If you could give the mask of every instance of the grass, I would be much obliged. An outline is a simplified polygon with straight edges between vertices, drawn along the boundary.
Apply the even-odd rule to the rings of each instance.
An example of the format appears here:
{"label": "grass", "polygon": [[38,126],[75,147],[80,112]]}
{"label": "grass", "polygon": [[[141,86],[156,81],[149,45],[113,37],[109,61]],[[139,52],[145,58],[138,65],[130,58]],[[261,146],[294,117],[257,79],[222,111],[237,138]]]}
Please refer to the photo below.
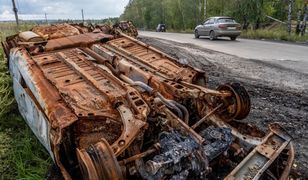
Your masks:
{"label": "grass", "polygon": [[251,30],[243,31],[242,30],[241,37],[245,38],[254,39],[258,39],[277,40],[281,41],[300,42],[308,42],[308,34],[307,34],[303,36],[297,35],[293,32],[292,32],[290,36],[287,31],[283,28],[278,28],[280,27],[273,29],[270,30],[266,29]]}
{"label": "grass", "polygon": [[171,32],[182,33],[194,33],[194,29],[178,30],[172,29],[167,29],[167,32]]}
{"label": "grass", "polygon": [[6,39],[4,38],[10,35],[14,34],[19,31],[23,31],[28,30],[32,27],[33,27],[34,23],[30,21],[24,21],[26,22],[22,22],[19,26],[19,28],[17,31],[16,24],[12,22],[0,22],[0,40],[2,41]]}
{"label": "grass", "polygon": [[[16,102],[15,103],[12,87],[12,81],[7,69],[7,65],[4,58],[2,47],[0,49],[0,179],[25,179],[30,180],[45,179],[45,175],[52,162],[51,159],[46,151],[34,135],[23,119],[19,114]],[[16,31],[16,26],[12,23],[0,23],[0,40],[4,40],[6,36],[14,34]],[[32,24],[22,24],[20,27],[21,30],[25,30],[30,28]]]}

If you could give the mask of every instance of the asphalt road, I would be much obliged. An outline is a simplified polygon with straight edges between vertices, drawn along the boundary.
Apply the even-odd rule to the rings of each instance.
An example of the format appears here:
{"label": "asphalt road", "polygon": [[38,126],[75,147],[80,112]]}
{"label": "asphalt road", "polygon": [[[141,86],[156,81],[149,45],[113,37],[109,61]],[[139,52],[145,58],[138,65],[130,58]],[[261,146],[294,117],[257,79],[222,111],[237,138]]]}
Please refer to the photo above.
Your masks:
{"label": "asphalt road", "polygon": [[227,38],[220,38],[214,41],[210,41],[207,37],[202,37],[199,39],[195,39],[193,34],[181,33],[161,33],[145,31],[139,31],[140,36],[145,36],[159,38],[173,41],[181,43],[190,43],[204,48],[229,54],[244,58],[261,60],[265,61],[269,61],[276,64],[304,73],[308,73],[308,46],[292,43],[274,42],[258,40],[240,39],[235,40],[237,41],[232,41]]}

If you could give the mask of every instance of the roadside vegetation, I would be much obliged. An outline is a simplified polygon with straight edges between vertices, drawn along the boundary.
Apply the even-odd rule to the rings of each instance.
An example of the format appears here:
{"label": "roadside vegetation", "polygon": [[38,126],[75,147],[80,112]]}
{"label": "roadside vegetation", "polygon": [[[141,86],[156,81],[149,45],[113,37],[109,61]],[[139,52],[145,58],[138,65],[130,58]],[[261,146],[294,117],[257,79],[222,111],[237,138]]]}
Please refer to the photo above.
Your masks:
{"label": "roadside vegetation", "polygon": [[[242,37],[256,39],[265,39],[280,40],[300,42],[308,42],[307,34],[302,36],[302,33],[296,34],[296,26],[298,31],[305,33],[306,28],[305,15],[308,16],[308,1],[302,0],[294,0],[290,9],[289,6],[290,1],[264,0],[201,0],[197,1],[177,0],[162,0],[158,1],[146,0],[131,0],[126,7],[124,12],[119,19],[133,21],[138,28],[148,30],[155,30],[155,29],[159,23],[166,23],[167,31],[180,32],[192,32],[196,25],[201,24],[207,17],[218,16],[230,16],[235,18],[242,26],[243,32]],[[293,33],[288,34],[288,23],[292,24],[291,29]],[[291,19],[287,17],[290,15]]]}
{"label": "roadside vegetation", "polygon": [[304,35],[297,35],[293,30],[290,35],[287,31],[286,31],[284,26],[280,25],[276,25],[275,27],[267,28],[267,27],[259,29],[254,30],[248,29],[250,30],[243,30],[241,34],[241,37],[245,38],[254,39],[276,40],[281,41],[287,41],[304,43],[308,43],[308,33]]}
{"label": "roadside vegetation", "polygon": [[262,39],[269,40],[286,41],[295,42],[308,43],[308,34],[304,36],[299,36],[294,33],[293,32],[290,36],[286,31],[278,30],[271,30],[263,29],[259,29],[257,30],[250,30],[242,31],[240,37],[244,38],[253,39]]}
{"label": "roadside vegetation", "polygon": [[[12,81],[8,71],[2,47],[0,47],[0,179],[27,179],[31,180],[44,179],[48,168],[51,166],[52,161],[46,151],[36,138],[19,113],[12,89]],[[14,34],[16,31],[16,26],[12,23],[0,23],[0,40],[3,41],[5,37]],[[28,30],[34,23],[24,23],[20,25],[20,30]]]}

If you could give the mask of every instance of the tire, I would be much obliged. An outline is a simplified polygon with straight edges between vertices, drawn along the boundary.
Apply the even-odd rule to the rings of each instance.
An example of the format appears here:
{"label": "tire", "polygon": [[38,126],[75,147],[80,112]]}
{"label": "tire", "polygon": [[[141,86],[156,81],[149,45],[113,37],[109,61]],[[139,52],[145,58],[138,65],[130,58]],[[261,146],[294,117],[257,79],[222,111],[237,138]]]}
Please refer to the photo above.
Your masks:
{"label": "tire", "polygon": [[200,37],[198,33],[198,29],[197,31],[196,29],[194,34],[196,39],[198,39]]}
{"label": "tire", "polygon": [[235,41],[237,37],[230,37],[231,41]]}
{"label": "tire", "polygon": [[214,31],[210,31],[209,39],[212,41],[216,39],[215,32]]}

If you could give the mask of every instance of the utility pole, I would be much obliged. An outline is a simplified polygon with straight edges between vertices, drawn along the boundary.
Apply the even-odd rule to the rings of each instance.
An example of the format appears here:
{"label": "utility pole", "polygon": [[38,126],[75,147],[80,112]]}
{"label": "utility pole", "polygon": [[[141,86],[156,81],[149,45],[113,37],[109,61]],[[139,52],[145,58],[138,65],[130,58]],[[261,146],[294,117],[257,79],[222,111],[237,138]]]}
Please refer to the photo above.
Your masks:
{"label": "utility pole", "polygon": [[81,9],[82,17],[82,21],[84,24],[84,13],[83,9]]}
{"label": "utility pole", "polygon": [[293,0],[289,0],[288,13],[288,32],[290,36],[291,32],[291,27],[292,23],[291,25],[292,21],[291,23],[292,19],[292,14]]}
{"label": "utility pole", "polygon": [[17,29],[19,29],[19,24],[18,13],[17,15],[18,9],[16,7],[15,0],[12,0],[13,7],[13,11],[15,15],[16,22],[17,26]]}
{"label": "utility pole", "polygon": [[45,13],[45,20],[46,24],[48,24],[47,15],[47,13]]}

